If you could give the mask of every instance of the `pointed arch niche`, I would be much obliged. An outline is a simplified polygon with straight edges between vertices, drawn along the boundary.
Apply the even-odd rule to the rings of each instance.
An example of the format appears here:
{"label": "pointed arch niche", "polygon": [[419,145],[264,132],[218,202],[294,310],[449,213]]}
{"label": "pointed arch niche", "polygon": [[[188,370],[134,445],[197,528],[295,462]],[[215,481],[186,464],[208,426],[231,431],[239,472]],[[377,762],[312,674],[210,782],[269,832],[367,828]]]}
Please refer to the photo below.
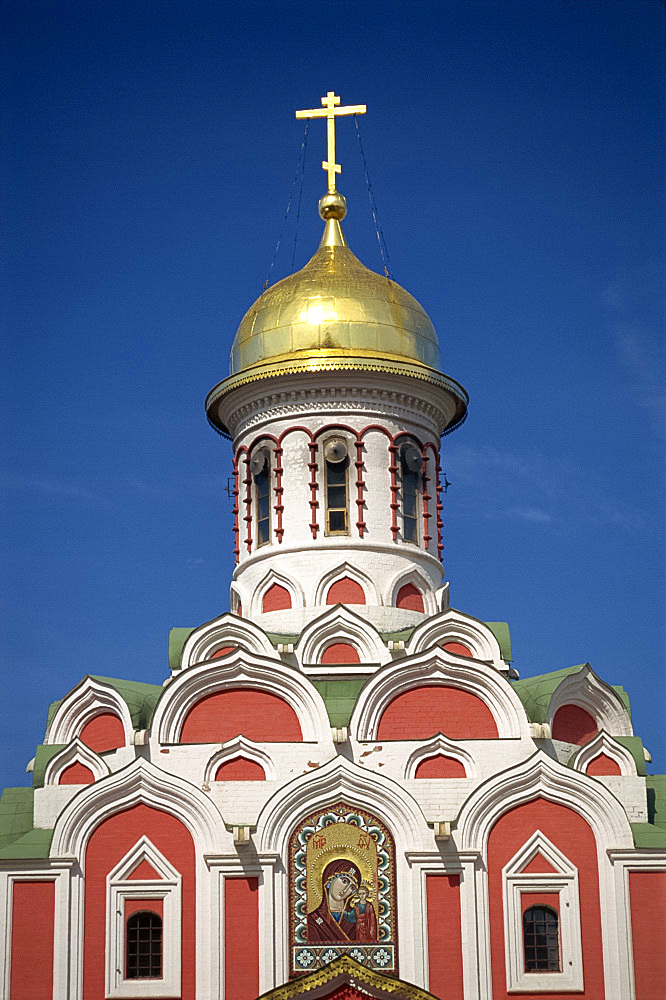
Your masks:
{"label": "pointed arch niche", "polygon": [[[488,665],[449,654],[438,648],[431,648],[419,656],[407,657],[385,667],[371,678],[361,692],[350,721],[350,728],[360,742],[378,739],[415,740],[430,739],[451,720],[450,731],[443,734],[453,740],[468,739],[529,738],[529,729],[524,709],[517,696],[500,674]],[[387,726],[390,722],[391,735],[381,733],[382,725]]]}
{"label": "pointed arch niche", "polygon": [[316,586],[313,604],[318,607],[337,604],[348,605],[375,605],[380,604],[381,600],[374,583],[370,577],[361,570],[345,561],[323,575]]}
{"label": "pointed arch niche", "polygon": [[88,675],[62,700],[55,713],[48,728],[45,740],[46,744],[68,744],[77,738],[96,753],[132,744],[133,724],[127,704],[115,688]]}
{"label": "pointed arch niche", "polygon": [[[104,760],[79,739],[75,740],[52,757],[45,768],[44,779],[44,786],[68,784],[90,784],[104,777],[110,773],[109,769]],[[85,777],[84,772],[88,774],[89,778]],[[83,780],[73,780],[78,777]]]}
{"label": "pointed arch niche", "polygon": [[389,606],[431,616],[437,613],[437,603],[431,580],[418,569],[414,568],[406,572],[400,571],[388,585],[385,595],[385,603]]}
{"label": "pointed arch niche", "polygon": [[[472,754],[465,748],[441,735],[423,743],[409,754],[405,768],[405,779],[452,777],[458,778],[477,779],[477,769]],[[441,774],[426,774],[428,762],[438,760],[454,763],[449,769],[450,773],[446,773],[447,767],[442,767]]]}
{"label": "pointed arch niche", "polygon": [[278,655],[263,630],[249,621],[239,619],[236,615],[226,614],[201,626],[192,632],[184,645],[181,661],[183,669],[213,659],[220,649],[239,648],[278,659]]}
{"label": "pointed arch niche", "polygon": [[467,649],[473,658],[492,664],[497,670],[506,671],[508,666],[502,658],[498,641],[489,628],[479,620],[453,609],[448,609],[431,617],[416,627],[408,643],[409,651],[415,653],[421,652],[432,646],[448,647],[451,643],[449,651],[457,655],[468,655],[468,653],[455,648],[452,644],[457,644]]}
{"label": "pointed arch niche", "polygon": [[606,733],[602,731],[595,737],[577,751],[571,763],[574,770],[597,777],[607,775],[636,776],[637,772],[636,762],[629,750]]}
{"label": "pointed arch niche", "polygon": [[289,579],[271,568],[265,575],[254,591],[251,604],[251,617],[278,611],[295,609],[304,607],[305,603],[303,591],[295,579]]}
{"label": "pointed arch niche", "polygon": [[372,672],[377,669],[377,665],[390,662],[390,654],[378,631],[373,625],[346,606],[335,605],[306,626],[302,632],[295,650],[299,666],[306,673],[319,664],[316,672],[321,673],[321,665],[327,665],[326,652],[333,646],[349,645],[359,655],[357,660],[342,661],[338,660],[337,664],[349,662],[356,672]]}
{"label": "pointed arch niche", "polygon": [[262,772],[263,778],[231,778],[231,780],[275,780],[277,776],[274,764],[270,755],[254,742],[243,737],[238,738],[227,742],[220,750],[213,754],[207,763],[204,774],[204,782],[210,783],[219,780],[229,780],[224,778],[219,778],[218,773],[220,769],[238,760],[248,761]]}
{"label": "pointed arch niche", "polygon": [[550,726],[553,738],[573,743],[584,744],[599,731],[604,730],[609,736],[633,736],[633,729],[628,712],[618,693],[595,673],[588,663],[577,671],[566,676],[554,691],[549,704],[547,721]]}
{"label": "pointed arch niche", "polygon": [[[193,713],[201,713],[202,728],[194,742],[224,743],[240,735],[255,742],[302,741],[329,744],[331,740],[330,724],[322,697],[313,685],[298,672],[283,666],[279,661],[240,651],[195,667],[181,673],[166,689],[155,714],[152,730],[160,744],[175,744],[192,738],[186,727],[192,725]],[[239,732],[238,725],[246,730]]]}

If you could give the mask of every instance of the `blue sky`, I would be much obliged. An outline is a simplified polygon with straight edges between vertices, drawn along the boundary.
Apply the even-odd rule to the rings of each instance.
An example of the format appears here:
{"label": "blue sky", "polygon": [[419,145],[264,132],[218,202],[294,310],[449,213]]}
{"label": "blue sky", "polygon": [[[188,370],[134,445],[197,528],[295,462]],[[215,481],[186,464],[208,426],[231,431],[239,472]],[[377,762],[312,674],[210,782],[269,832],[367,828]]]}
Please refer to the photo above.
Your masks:
{"label": "blue sky", "polygon": [[[89,673],[161,682],[167,675],[168,628],[198,624],[226,610],[231,569],[231,505],[223,489],[230,471],[230,447],[207,426],[202,410],[205,393],[227,373],[230,343],[242,315],[261,291],[280,231],[284,233],[272,279],[291,270],[296,212],[282,224],[304,130],[293,110],[316,106],[327,89],[369,108],[359,126],[395,278],[423,303],[441,337],[443,370],[465,384],[472,398],[468,423],[444,442],[444,466],[452,485],[446,497],[445,562],[454,606],[481,618],[511,622],[516,666],[524,677],[588,660],[601,676],[630,690],[636,728],[661,771],[666,770],[664,726],[663,371],[664,281],[663,110],[666,6],[657,0],[442,2],[215,3],[186,0],[2,2],[1,17],[4,266],[2,495],[3,705],[0,764],[4,784],[26,784],[25,766],[43,735],[47,706]],[[340,188],[350,203],[344,231],[354,252],[376,271],[381,265],[353,124],[339,127]],[[311,125],[295,264],[306,263],[320,235],[315,203],[323,188],[324,127]]]}

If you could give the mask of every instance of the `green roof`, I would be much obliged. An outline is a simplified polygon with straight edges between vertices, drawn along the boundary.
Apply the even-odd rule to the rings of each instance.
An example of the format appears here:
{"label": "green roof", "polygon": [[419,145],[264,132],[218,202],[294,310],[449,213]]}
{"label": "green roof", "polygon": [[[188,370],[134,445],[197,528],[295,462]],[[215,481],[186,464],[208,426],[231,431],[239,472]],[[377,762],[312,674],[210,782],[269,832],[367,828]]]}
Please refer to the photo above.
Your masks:
{"label": "green roof", "polygon": [[58,745],[54,744],[48,745],[41,744],[37,748],[34,762],[32,775],[33,781],[33,787],[43,787],[46,767],[49,761],[64,748],[65,745]]}
{"label": "green roof", "polygon": [[168,659],[170,670],[180,669],[183,649],[186,642],[189,637],[196,629],[192,627],[175,627],[170,629],[168,643]]}
{"label": "green roof", "polygon": [[33,828],[33,809],[34,793],[32,788],[28,787],[5,788],[0,799],[0,850]]}
{"label": "green roof", "polygon": [[6,788],[0,799],[0,858],[22,859],[27,858],[40,858],[48,856],[53,830],[33,829],[33,813],[34,791],[30,787]]}
{"label": "green roof", "polygon": [[[163,686],[141,682],[95,675],[87,675],[93,679],[113,687],[127,704],[134,728],[139,730],[149,728],[155,708],[163,690]],[[47,729],[50,724],[57,710],[63,699],[52,703],[49,707],[47,718]]]}
{"label": "green roof", "polygon": [[[529,720],[536,723],[543,723],[547,721],[549,704],[555,690],[565,677],[579,672],[589,664],[580,664],[548,673],[520,679],[512,683],[513,688],[522,702]],[[621,685],[610,685],[620,698],[630,717],[631,713],[629,698],[627,693]]]}
{"label": "green roof", "polygon": [[367,676],[351,675],[343,678],[327,679],[319,679],[313,678],[312,682],[321,695],[325,703],[331,726],[337,728],[347,727],[360,692],[367,680]]}
{"label": "green roof", "polygon": [[488,627],[495,637],[500,647],[500,652],[503,660],[509,663],[512,659],[512,655],[510,631],[509,626],[507,622],[483,622]]}

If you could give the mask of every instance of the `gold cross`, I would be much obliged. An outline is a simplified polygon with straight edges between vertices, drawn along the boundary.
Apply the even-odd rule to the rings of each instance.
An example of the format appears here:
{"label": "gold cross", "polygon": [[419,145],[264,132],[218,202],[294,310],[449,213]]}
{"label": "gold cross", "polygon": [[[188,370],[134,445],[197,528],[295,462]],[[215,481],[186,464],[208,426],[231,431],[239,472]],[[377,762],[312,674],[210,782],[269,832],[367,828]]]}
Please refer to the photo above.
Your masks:
{"label": "gold cross", "polygon": [[338,107],[340,103],[340,97],[329,91],[326,96],[321,98],[321,102],[324,107],[319,109],[296,111],[295,115],[297,119],[305,119],[327,117],[327,160],[322,162],[322,167],[328,174],[328,193],[336,192],[335,174],[341,172],[341,166],[335,162],[335,117],[340,115],[361,114],[366,113],[366,105],[362,105]]}

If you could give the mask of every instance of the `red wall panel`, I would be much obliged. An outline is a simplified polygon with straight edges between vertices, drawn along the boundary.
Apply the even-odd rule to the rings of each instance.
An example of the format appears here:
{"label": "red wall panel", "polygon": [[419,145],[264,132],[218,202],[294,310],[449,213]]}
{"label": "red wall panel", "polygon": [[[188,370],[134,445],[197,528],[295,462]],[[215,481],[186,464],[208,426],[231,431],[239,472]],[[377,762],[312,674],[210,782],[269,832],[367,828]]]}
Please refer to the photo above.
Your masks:
{"label": "red wall panel", "polygon": [[125,746],[125,733],[123,725],[119,717],[112,713],[106,712],[96,716],[84,726],[79,736],[80,740],[97,753]]}
{"label": "red wall panel", "polygon": [[[510,810],[501,817],[491,831],[488,846],[488,859],[493,1000],[511,1000],[506,990],[502,888],[502,869],[536,830],[540,830],[578,868],[580,897],[581,930],[584,972],[584,992],[575,994],[586,1000],[604,1000],[605,995],[601,938],[601,926],[596,845],[593,832],[585,820],[574,811],[563,806],[538,798],[531,802]],[[571,993],[549,992],[547,1000],[570,1000]]]}
{"label": "red wall panel", "polygon": [[456,688],[440,685],[416,687],[399,695],[390,702],[380,720],[377,738],[386,740],[425,739],[440,732],[453,739],[498,738],[497,726],[489,709],[475,694]]}
{"label": "red wall panel", "polygon": [[451,1000],[463,1000],[463,984],[460,891],[460,875],[426,875],[426,886],[428,939],[429,990],[437,996]]}
{"label": "red wall panel", "polygon": [[422,761],[418,764],[414,777],[418,779],[437,778],[462,778],[466,777],[466,773],[464,765],[459,760],[441,754],[437,754]]}
{"label": "red wall panel", "polygon": [[564,705],[559,708],[555,714],[553,721],[552,738],[580,745],[584,744],[598,732],[596,723],[592,716],[582,708],[576,705]]}
{"label": "red wall panel", "polygon": [[85,899],[83,1000],[102,1000],[105,994],[104,975],[106,908],[106,876],[142,836],[146,835],[182,876],[182,1000],[195,1000],[195,858],[192,838],[186,827],[176,817],[145,805],[138,805],[120,812],[101,823],[90,836],[85,857]]}
{"label": "red wall panel", "polygon": [[91,770],[80,762],[76,761],[61,772],[58,782],[59,785],[74,784],[89,784],[94,782],[94,776]]}
{"label": "red wall panel", "polygon": [[353,645],[346,643],[332,643],[325,649],[321,659],[321,664],[354,663],[360,663],[360,657],[358,652]]}
{"label": "red wall panel", "polygon": [[461,656],[472,657],[472,653],[468,646],[458,641],[449,641],[442,644],[442,648],[455,654]]}
{"label": "red wall panel", "polygon": [[255,1000],[259,992],[259,944],[258,921],[258,878],[225,878],[225,956],[224,961],[225,975],[225,996],[237,1000]]}
{"label": "red wall panel", "polygon": [[327,605],[333,605],[338,603],[345,604],[366,604],[365,594],[362,587],[356,582],[346,577],[332,584],[327,593],[326,602]]}
{"label": "red wall panel", "polygon": [[666,926],[666,872],[630,872],[629,877],[631,908],[631,920],[634,958],[635,993],[636,1000],[659,1000],[663,997],[666,981],[666,949],[664,945],[664,930]]}
{"label": "red wall panel", "polygon": [[266,776],[263,767],[256,762],[240,756],[232,760],[223,762],[217,769],[214,780],[219,781],[265,780]]}
{"label": "red wall panel", "polygon": [[54,922],[55,886],[53,881],[14,882],[13,889],[10,1000],[52,1000],[53,988]]}
{"label": "red wall panel", "polygon": [[302,734],[299,721],[293,709],[282,699],[268,692],[249,689],[234,689],[213,693],[203,698],[189,711],[182,728],[180,739],[181,743],[223,743],[239,735],[258,742],[286,741],[291,742],[302,742]]}
{"label": "red wall panel", "polygon": [[262,611],[265,613],[278,610],[286,610],[292,608],[291,595],[287,589],[277,584],[273,584],[265,593],[262,602]]}
{"label": "red wall panel", "polygon": [[601,753],[589,763],[586,769],[585,773],[592,776],[611,775],[621,775],[621,770],[619,764],[604,753]]}
{"label": "red wall panel", "polygon": [[415,585],[409,583],[400,588],[396,600],[396,608],[412,610],[423,613],[424,607],[423,597],[421,593]]}

